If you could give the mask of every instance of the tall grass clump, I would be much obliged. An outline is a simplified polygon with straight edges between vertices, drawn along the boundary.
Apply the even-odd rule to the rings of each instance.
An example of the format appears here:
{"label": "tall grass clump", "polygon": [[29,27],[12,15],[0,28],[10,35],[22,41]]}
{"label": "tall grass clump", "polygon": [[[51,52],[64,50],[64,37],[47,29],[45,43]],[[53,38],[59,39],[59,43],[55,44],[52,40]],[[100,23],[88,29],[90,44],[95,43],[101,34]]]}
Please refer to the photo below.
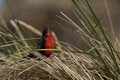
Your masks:
{"label": "tall grass clump", "polygon": [[[108,32],[104,30],[104,26],[100,23],[101,19],[97,18],[97,17],[94,12],[91,6],[89,1],[87,0],[85,0],[85,4],[80,0],[71,0],[75,6],[76,7],[76,11],[74,13],[78,19],[81,24],[82,24],[82,29],[78,24],[77,26],[76,22],[75,22],[62,12],[60,13],[66,18],[62,20],[69,22],[68,21],[75,27],[76,27],[76,31],[77,35],[82,36],[82,38],[89,47],[90,48],[92,49],[88,50],[86,54],[90,56],[93,61],[96,65],[97,66],[99,66],[99,72],[97,69],[97,72],[101,74],[98,75],[96,74],[98,77],[104,80],[104,78],[105,76],[111,79],[115,80],[119,80],[120,78],[120,64],[119,66],[120,61],[119,48],[117,48],[115,47],[119,44],[117,39],[115,35],[114,35],[112,22],[109,11],[108,6],[106,0],[104,0],[104,1],[106,8],[107,12],[111,27],[112,31],[111,33],[106,33]],[[116,43],[118,44],[115,44]]]}
{"label": "tall grass clump", "polygon": [[[98,19],[93,10],[90,4],[87,0],[84,3],[80,0],[71,0],[75,7],[76,11],[74,11],[74,14],[82,25],[81,27],[63,12],[59,12],[63,15],[58,17],[63,20],[69,23],[74,27],[77,29],[73,32],[78,36],[75,36],[82,39],[80,40],[85,42],[85,47],[86,45],[88,50],[82,50],[73,45],[70,44],[66,42],[60,41],[57,38],[54,32],[52,32],[53,36],[55,37],[56,43],[56,48],[52,50],[54,51],[52,55],[48,58],[45,57],[38,52],[40,50],[46,50],[44,49],[37,49],[37,45],[36,40],[40,40],[41,32],[30,24],[26,23],[18,18],[16,14],[12,10],[8,2],[7,3],[8,6],[15,18],[15,20],[10,20],[10,22],[14,29],[16,33],[12,32],[7,25],[4,20],[4,19],[0,18],[0,71],[0,79],[3,80],[119,80],[120,78],[120,67],[119,65],[120,61],[120,57],[119,53],[120,45],[119,41],[116,37],[115,35],[108,34],[104,29],[103,25],[100,23],[101,19]],[[37,56],[36,58],[30,58],[27,56],[30,52],[31,53]],[[35,33],[35,34],[40,36],[40,37],[35,37],[30,34],[31,33]],[[108,13],[110,14],[108,8],[106,7]],[[111,19],[109,15],[109,20],[111,24]]]}

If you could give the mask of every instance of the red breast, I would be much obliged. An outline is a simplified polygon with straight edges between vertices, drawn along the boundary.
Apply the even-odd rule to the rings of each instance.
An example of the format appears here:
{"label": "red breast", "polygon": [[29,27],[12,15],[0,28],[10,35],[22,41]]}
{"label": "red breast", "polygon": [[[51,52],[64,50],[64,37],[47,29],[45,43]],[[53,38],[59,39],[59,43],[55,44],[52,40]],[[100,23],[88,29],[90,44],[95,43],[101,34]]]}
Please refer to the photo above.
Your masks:
{"label": "red breast", "polygon": [[[51,30],[47,28],[46,30],[45,28],[45,34],[44,32],[45,37],[44,41],[45,39],[44,44],[44,49],[54,49],[55,45],[55,40],[53,36],[51,34]],[[54,50],[45,50],[43,54],[48,57],[50,56],[53,51]]]}

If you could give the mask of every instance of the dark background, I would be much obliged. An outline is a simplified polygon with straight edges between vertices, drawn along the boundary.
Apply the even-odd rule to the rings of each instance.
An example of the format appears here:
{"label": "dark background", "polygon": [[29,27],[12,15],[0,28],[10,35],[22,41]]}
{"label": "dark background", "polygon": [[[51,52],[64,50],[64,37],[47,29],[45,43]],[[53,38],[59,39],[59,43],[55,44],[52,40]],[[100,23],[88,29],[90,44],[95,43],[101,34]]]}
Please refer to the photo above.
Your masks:
{"label": "dark background", "polygon": [[[74,10],[73,5],[70,1],[71,0],[8,0],[9,3],[11,7],[14,12],[18,17],[19,19],[24,21],[29,24],[32,25],[41,31],[42,31],[45,26],[49,24],[50,26],[51,24],[51,29],[55,32],[59,40],[61,40],[75,45],[81,48],[85,48],[86,47],[80,46],[84,44],[80,41],[80,37],[78,40],[78,37],[74,34],[74,30],[73,26],[61,20],[57,17],[55,16],[57,15],[61,16],[60,11],[64,12],[67,15],[77,23],[80,25],[77,19],[74,15],[73,10]],[[120,1],[118,0],[109,0],[109,2],[108,3],[111,14],[112,19],[116,35],[116,36],[120,37],[119,35],[119,31],[120,17]],[[91,0],[90,3],[93,8],[95,12],[99,19],[104,13],[102,20],[103,25],[108,32],[110,31],[110,25],[108,19],[108,18],[105,12],[105,8],[103,0]],[[10,26],[9,21],[10,19],[14,19],[14,17],[11,13],[8,7],[4,1],[5,0],[0,0],[0,14],[9,26]],[[39,37],[37,36],[34,34],[35,37]],[[10,27],[11,29],[12,31],[12,27]]]}

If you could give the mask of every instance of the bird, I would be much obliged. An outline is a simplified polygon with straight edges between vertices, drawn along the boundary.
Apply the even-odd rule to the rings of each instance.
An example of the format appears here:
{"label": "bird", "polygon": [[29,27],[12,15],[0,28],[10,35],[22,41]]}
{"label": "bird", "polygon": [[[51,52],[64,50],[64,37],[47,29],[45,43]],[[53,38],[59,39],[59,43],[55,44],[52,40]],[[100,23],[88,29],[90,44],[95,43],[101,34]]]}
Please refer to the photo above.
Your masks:
{"label": "bird", "polygon": [[39,49],[50,49],[52,50],[45,50],[39,51],[41,54],[47,57],[48,57],[52,54],[53,50],[52,49],[54,49],[55,45],[55,39],[51,33],[51,29],[47,27],[43,30],[41,40],[38,46]]}

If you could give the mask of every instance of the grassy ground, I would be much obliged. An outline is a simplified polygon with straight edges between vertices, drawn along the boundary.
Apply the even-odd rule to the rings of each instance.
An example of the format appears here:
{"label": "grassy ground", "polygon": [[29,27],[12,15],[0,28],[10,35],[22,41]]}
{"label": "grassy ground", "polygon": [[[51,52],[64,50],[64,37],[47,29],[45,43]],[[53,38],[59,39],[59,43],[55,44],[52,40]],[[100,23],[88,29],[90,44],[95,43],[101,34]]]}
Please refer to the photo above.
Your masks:
{"label": "grassy ground", "polygon": [[[0,70],[1,68],[1,78],[5,80],[9,79],[12,80],[30,80],[74,80],[75,79],[79,80],[84,79],[88,80],[90,79],[92,80],[93,78],[96,79],[97,77],[96,73],[92,70],[98,69],[96,67],[90,58],[86,55],[80,54],[77,52],[70,52],[68,47],[68,50],[66,51],[63,50],[58,52],[54,52],[51,56],[50,58],[42,57],[44,56],[40,55],[37,57],[40,58],[39,60],[35,59],[30,59],[24,58],[13,56],[4,60],[8,60],[4,62],[3,61]],[[72,46],[70,49],[71,50]],[[75,50],[77,49],[72,49]],[[69,47],[71,46],[67,46]]]}
{"label": "grassy ground", "polygon": [[[79,39],[83,40],[85,44],[88,48],[88,50],[81,50],[72,45],[65,42],[59,41],[53,31],[53,34],[56,40],[56,48],[52,50],[54,51],[52,55],[48,58],[47,58],[37,52],[40,50],[44,50],[42,49],[38,49],[36,48],[37,44],[36,44],[35,40],[41,38],[34,38],[31,34],[30,36],[31,31],[37,35],[41,36],[41,32],[36,29],[32,26],[18,19],[17,18],[11,8],[11,11],[16,18],[16,20],[12,20],[10,21],[16,31],[16,34],[10,31],[8,27],[5,23],[3,19],[1,17],[0,34],[0,48],[1,52],[0,57],[0,79],[3,80],[119,80],[120,78],[120,56],[119,51],[120,45],[119,41],[115,35],[113,29],[112,21],[110,15],[108,7],[106,0],[104,0],[105,6],[106,6],[106,10],[111,26],[111,33],[108,34],[104,29],[104,28],[101,23],[101,19],[98,19],[90,5],[90,3],[86,0],[84,5],[83,2],[79,0],[71,0],[75,6],[76,10],[74,14],[82,25],[82,27],[81,27],[68,17],[64,12],[59,12],[62,14],[56,17],[58,17],[64,21],[67,22],[77,29],[72,33],[75,33],[78,38]],[[38,57],[36,58],[30,58],[25,55],[32,53]]]}

